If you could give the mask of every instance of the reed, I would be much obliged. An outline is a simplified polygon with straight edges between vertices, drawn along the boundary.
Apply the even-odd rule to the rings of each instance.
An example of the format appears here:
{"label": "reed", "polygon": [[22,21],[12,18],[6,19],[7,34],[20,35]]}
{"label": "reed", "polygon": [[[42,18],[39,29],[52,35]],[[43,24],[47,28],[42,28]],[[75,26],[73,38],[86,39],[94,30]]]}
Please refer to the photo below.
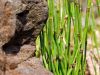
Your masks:
{"label": "reed", "polygon": [[[81,9],[81,1],[79,4],[78,0],[72,0],[74,1],[68,0],[48,0],[49,14],[49,16],[46,25],[44,29],[41,33],[39,38],[37,40],[37,50],[41,50],[42,58],[44,66],[56,75],[85,75],[86,65],[86,59],[87,45],[88,31],[90,23],[90,17],[92,18],[91,29],[92,33],[95,34],[94,27],[95,29],[95,24],[94,15],[92,7],[92,0],[87,0],[87,5],[85,19],[85,26],[82,25],[83,11]],[[96,47],[97,45],[96,35],[93,35],[93,37]],[[100,3],[99,0],[96,1],[97,5],[99,6]],[[98,8],[98,12],[100,12],[99,8]]]}

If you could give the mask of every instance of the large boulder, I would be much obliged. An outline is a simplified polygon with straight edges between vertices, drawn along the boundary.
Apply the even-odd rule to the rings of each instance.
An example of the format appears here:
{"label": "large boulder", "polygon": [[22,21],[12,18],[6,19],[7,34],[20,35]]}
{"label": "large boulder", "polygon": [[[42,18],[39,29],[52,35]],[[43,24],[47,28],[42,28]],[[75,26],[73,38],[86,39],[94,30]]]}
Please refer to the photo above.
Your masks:
{"label": "large boulder", "polygon": [[47,2],[44,0],[0,0],[0,75],[52,75],[52,73],[46,70],[43,66],[39,58],[34,57],[35,49],[35,41],[37,37],[43,28],[46,21],[48,17],[48,11]]}

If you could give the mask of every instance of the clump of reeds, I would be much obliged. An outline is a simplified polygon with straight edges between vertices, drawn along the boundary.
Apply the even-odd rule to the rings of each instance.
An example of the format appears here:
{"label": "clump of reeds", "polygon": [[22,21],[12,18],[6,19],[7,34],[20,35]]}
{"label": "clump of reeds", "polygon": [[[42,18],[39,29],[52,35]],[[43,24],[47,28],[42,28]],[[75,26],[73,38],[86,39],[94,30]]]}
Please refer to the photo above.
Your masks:
{"label": "clump of reeds", "polygon": [[[91,14],[92,8],[92,0],[87,0],[87,3],[85,15],[85,21],[84,26],[82,25],[83,11],[81,9],[81,0],[79,3],[78,0],[72,0],[74,1],[68,0],[48,0],[49,12],[49,17],[46,25],[44,29],[41,33],[40,38],[39,37],[37,41],[38,41],[38,44],[40,44],[40,48],[44,65],[45,67],[54,73],[54,75],[85,75],[86,67],[86,57],[87,45],[88,31],[90,24],[92,24],[91,26],[91,31],[92,31],[94,35],[93,36],[95,44],[97,47],[97,43],[94,29],[95,27],[94,15],[93,11]],[[98,6],[98,12],[100,13],[99,7],[100,3],[100,1],[98,0],[96,0],[96,2]],[[91,15],[92,23],[90,22],[90,17]],[[40,40],[40,42],[39,43],[39,38]],[[39,45],[37,46],[39,47]]]}

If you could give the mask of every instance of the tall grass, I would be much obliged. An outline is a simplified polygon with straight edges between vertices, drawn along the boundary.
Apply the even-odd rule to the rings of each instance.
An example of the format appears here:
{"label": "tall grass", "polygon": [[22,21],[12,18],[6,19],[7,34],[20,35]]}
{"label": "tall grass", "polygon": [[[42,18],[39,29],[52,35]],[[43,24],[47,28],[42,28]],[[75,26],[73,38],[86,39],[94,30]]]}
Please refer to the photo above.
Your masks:
{"label": "tall grass", "polygon": [[[92,0],[87,0],[87,5],[85,19],[85,26],[82,26],[82,19],[83,15],[81,9],[81,5],[79,5],[83,3],[79,3],[78,0],[72,0],[74,1],[68,0],[48,0],[49,13],[49,17],[46,25],[44,29],[41,33],[40,36],[37,41],[39,42],[37,43],[41,45],[40,46],[38,45],[40,48],[42,56],[44,66],[48,69],[54,73],[54,75],[85,75],[86,61],[87,42],[87,36],[88,38],[87,32],[88,34],[88,28],[90,24],[90,11]],[[92,30],[94,34],[94,26],[95,24],[94,19],[94,15],[92,12],[92,23],[93,21]],[[96,42],[96,36],[94,36],[94,40],[96,44],[97,40]],[[98,6],[100,2],[97,1]],[[40,38],[40,43],[39,41]]]}

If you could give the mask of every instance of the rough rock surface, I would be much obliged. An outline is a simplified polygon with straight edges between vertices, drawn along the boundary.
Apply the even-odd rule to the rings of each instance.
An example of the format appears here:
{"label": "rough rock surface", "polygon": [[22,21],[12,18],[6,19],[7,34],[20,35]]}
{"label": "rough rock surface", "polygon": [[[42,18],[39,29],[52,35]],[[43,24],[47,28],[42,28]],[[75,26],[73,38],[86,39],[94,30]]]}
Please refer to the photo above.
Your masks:
{"label": "rough rock surface", "polygon": [[52,75],[50,72],[45,69],[44,68],[42,65],[41,60],[40,62],[38,58],[31,58],[27,60],[28,61],[23,62],[17,66],[17,68],[13,70],[11,69],[5,72],[7,73],[4,74],[9,75]]}
{"label": "rough rock surface", "polygon": [[48,17],[48,11],[47,2],[44,0],[0,0],[0,75],[52,75],[52,73],[46,70],[42,65],[42,64],[39,59],[34,57],[35,47],[35,41],[37,37],[43,28],[46,21]]}

